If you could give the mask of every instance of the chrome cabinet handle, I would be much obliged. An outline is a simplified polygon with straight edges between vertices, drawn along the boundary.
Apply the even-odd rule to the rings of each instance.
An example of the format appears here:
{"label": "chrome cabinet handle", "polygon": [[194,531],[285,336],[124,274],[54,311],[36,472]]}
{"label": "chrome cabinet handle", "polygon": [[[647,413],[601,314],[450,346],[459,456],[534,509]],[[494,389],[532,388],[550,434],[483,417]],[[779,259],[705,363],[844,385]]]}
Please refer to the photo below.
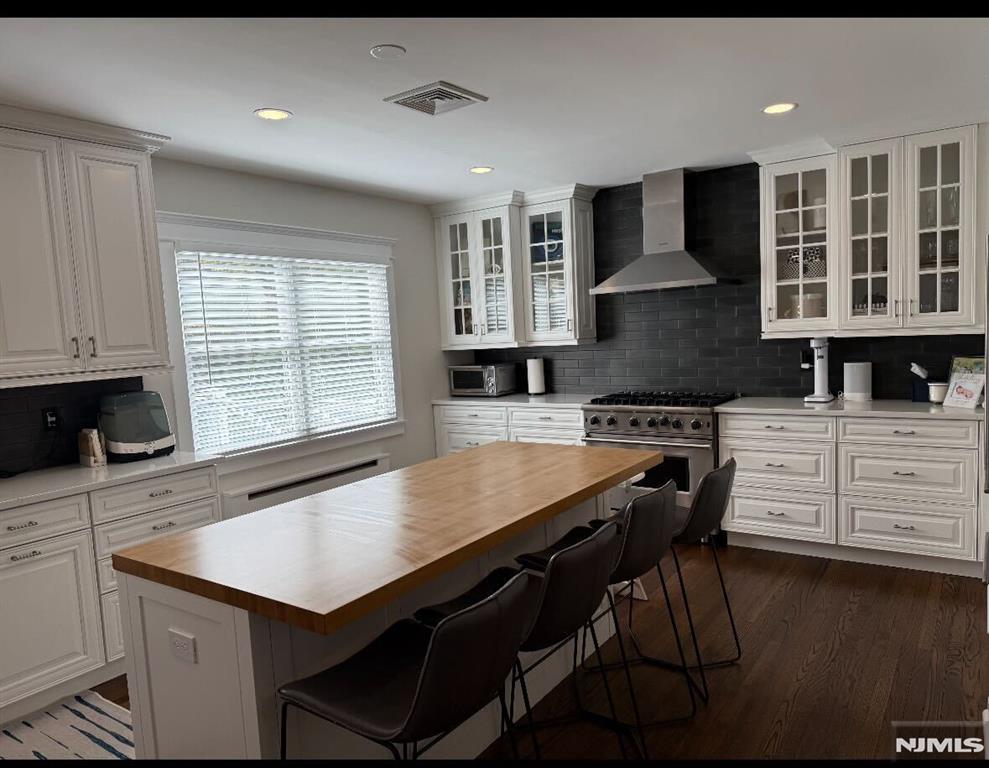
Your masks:
{"label": "chrome cabinet handle", "polygon": [[908,302],[908,316],[913,317],[914,315],[913,308],[914,300],[912,297]]}
{"label": "chrome cabinet handle", "polygon": [[893,430],[893,434],[902,435],[913,435],[917,433],[913,430]]}
{"label": "chrome cabinet handle", "polygon": [[25,529],[38,526],[39,524],[38,522],[33,520],[22,524],[14,525],[8,525],[6,528],[7,531],[11,532]]}
{"label": "chrome cabinet handle", "polygon": [[894,299],[894,318],[898,318],[899,316],[899,311],[900,299]]}
{"label": "chrome cabinet handle", "polygon": [[567,330],[572,332],[573,328],[573,320],[568,318],[567,323]]}
{"label": "chrome cabinet handle", "polygon": [[479,328],[478,324],[474,323],[473,328],[474,335],[478,335]]}
{"label": "chrome cabinet handle", "polygon": [[38,550],[33,550],[27,554],[21,555],[13,555],[9,558],[12,562],[16,562],[36,557],[42,555],[42,551]]}
{"label": "chrome cabinet handle", "polygon": [[767,425],[769,424],[765,425],[764,426],[765,429],[776,430],[784,430],[785,428],[784,426],[780,425]]}
{"label": "chrome cabinet handle", "polygon": [[911,477],[916,475],[916,473],[912,471],[911,472],[907,472],[893,471],[892,474],[896,476]]}
{"label": "chrome cabinet handle", "polygon": [[915,526],[911,525],[904,526],[894,523],[892,527],[895,529],[911,531],[916,530]]}
{"label": "chrome cabinet handle", "polygon": [[767,322],[773,322],[773,311],[774,311],[773,307],[769,306],[768,305],[766,310],[767,314]]}
{"label": "chrome cabinet handle", "polygon": [[176,525],[173,521],[168,521],[168,522],[152,526],[152,530],[157,531],[163,530],[172,527]]}
{"label": "chrome cabinet handle", "polygon": [[479,417],[479,414],[477,413],[468,413],[467,416],[470,417]]}
{"label": "chrome cabinet handle", "polygon": [[89,340],[91,347],[91,357],[98,357],[97,352],[95,340],[95,336],[89,336]]}
{"label": "chrome cabinet handle", "polygon": [[767,515],[778,517],[786,516],[784,515],[787,513],[781,512],[776,512],[771,510],[767,510]]}
{"label": "chrome cabinet handle", "polygon": [[74,346],[74,351],[73,358],[77,359],[80,358],[80,352],[79,337],[72,337],[71,340]]}
{"label": "chrome cabinet handle", "polygon": [[480,443],[475,441],[465,441],[466,446],[476,447],[480,445]]}
{"label": "chrome cabinet handle", "polygon": [[782,463],[776,463],[766,462],[765,466],[767,467],[776,468],[784,468],[786,465]]}
{"label": "chrome cabinet handle", "polygon": [[157,498],[157,497],[169,495],[173,493],[173,489],[161,489],[163,490],[154,491],[149,493],[149,498]]}
{"label": "chrome cabinet handle", "polygon": [[552,421],[554,417],[546,416],[541,416],[537,418],[539,419],[537,420],[548,421]]}

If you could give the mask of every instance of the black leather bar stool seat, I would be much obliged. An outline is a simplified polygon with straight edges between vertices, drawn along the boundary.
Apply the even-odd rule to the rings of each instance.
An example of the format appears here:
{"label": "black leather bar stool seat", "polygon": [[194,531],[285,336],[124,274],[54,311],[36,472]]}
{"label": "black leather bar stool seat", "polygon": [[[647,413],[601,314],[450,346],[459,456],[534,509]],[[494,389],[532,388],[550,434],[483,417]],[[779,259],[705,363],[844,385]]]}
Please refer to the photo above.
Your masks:
{"label": "black leather bar stool seat", "polygon": [[[466,608],[487,598],[499,590],[509,581],[520,573],[520,569],[508,567],[499,567],[487,575],[478,583],[463,593],[447,601],[418,609],[414,615],[414,620],[427,627],[434,627],[443,619],[450,615]],[[541,579],[531,577],[526,583],[532,605],[536,607],[542,586]]]}
{"label": "black leather bar stool seat", "polygon": [[[550,560],[553,556],[561,551],[579,543],[594,533],[595,528],[588,526],[579,526],[571,529],[562,537],[545,548],[536,552],[524,553],[516,557],[516,561],[520,566],[541,572],[545,571]],[[604,524],[605,520],[600,522]]]}

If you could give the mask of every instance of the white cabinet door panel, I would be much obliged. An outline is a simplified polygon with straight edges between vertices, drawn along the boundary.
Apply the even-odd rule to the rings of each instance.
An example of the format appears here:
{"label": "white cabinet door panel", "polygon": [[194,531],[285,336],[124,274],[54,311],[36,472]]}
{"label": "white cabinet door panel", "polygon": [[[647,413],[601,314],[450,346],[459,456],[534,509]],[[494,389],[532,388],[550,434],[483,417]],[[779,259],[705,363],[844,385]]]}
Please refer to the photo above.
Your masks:
{"label": "white cabinet door panel", "polygon": [[956,507],[910,502],[900,502],[842,496],[839,524],[839,543],[854,546],[974,560],[976,545],[975,537],[977,510],[973,507]]}
{"label": "white cabinet door panel", "polygon": [[769,487],[804,489],[825,492],[834,491],[834,444],[801,443],[792,441],[748,441],[728,438],[722,440],[720,453],[722,462],[734,457],[737,461],[736,484]]}
{"label": "white cabinet door panel", "polygon": [[437,439],[438,455],[442,456],[481,446],[491,442],[508,440],[508,432],[507,428],[485,427],[477,427],[470,425],[441,424],[438,431]]}
{"label": "white cabinet door panel", "polygon": [[772,491],[744,488],[738,488],[732,495],[721,527],[726,530],[802,540],[834,542],[834,495]]}
{"label": "white cabinet door panel", "polygon": [[719,430],[722,437],[744,437],[762,439],[794,439],[798,438],[808,440],[833,441],[835,433],[835,419],[830,417],[780,416],[753,414],[719,414]]}
{"label": "white cabinet door panel", "polygon": [[840,446],[841,493],[934,501],[944,503],[975,504],[977,496],[977,452],[972,450],[892,447],[885,445],[858,445],[844,444]]}
{"label": "white cabinet door panel", "polygon": [[119,592],[114,591],[101,597],[104,639],[106,650],[107,662],[113,661],[124,656],[124,645],[122,629],[122,619],[120,609]]}
{"label": "white cabinet door panel", "polygon": [[69,248],[67,220],[57,138],[0,128],[0,231],[3,235],[0,264],[0,377],[73,372],[83,368],[84,360],[78,347],[80,334],[76,300],[75,280]]}
{"label": "white cabinet door panel", "polygon": [[91,533],[86,531],[7,550],[0,556],[0,603],[3,613],[3,650],[0,654],[0,705],[7,704],[99,666],[104,662]]}
{"label": "white cabinet door panel", "polygon": [[151,184],[150,159],[146,153],[66,140],[64,145],[67,191],[75,263],[85,276],[80,275],[85,310],[87,369],[94,370],[111,368],[159,366],[167,363],[163,299]]}
{"label": "white cabinet door panel", "polygon": [[963,421],[928,419],[897,419],[844,417],[839,420],[839,442],[849,442],[897,445],[925,445],[939,447],[978,448],[978,421]]}
{"label": "white cabinet door panel", "polygon": [[83,494],[17,507],[0,512],[0,548],[12,547],[29,541],[34,541],[77,530],[88,529],[90,521],[90,509],[87,496]]}

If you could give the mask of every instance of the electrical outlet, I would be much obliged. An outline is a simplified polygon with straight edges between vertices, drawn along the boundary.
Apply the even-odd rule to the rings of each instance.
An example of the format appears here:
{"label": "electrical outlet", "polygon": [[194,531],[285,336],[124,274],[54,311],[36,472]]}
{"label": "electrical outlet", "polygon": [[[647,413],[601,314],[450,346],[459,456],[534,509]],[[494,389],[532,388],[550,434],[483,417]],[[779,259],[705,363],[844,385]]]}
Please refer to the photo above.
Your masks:
{"label": "electrical outlet", "polygon": [[43,409],[43,425],[45,430],[48,431],[54,430],[60,427],[58,407],[50,407]]}
{"label": "electrical outlet", "polygon": [[168,633],[169,643],[173,656],[180,660],[193,664],[197,663],[197,656],[196,639],[194,635],[185,632],[174,628],[169,628]]}

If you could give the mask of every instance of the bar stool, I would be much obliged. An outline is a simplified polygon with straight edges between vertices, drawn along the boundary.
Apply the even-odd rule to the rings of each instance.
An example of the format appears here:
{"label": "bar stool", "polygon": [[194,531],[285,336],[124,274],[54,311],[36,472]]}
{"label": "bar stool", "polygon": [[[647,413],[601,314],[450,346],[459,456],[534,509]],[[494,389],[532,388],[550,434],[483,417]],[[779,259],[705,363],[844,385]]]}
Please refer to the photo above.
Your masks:
{"label": "bar stool", "polygon": [[[281,758],[286,758],[286,718],[291,705],[386,747],[396,759],[420,756],[497,696],[503,717],[507,716],[504,683],[512,668],[535,611],[541,581],[523,572],[514,572],[484,599],[461,607],[431,627],[412,619],[400,620],[352,657],[326,670],[282,686],[277,693],[281,700]],[[419,742],[430,739],[423,748]]]}
{"label": "bar stool", "polygon": [[[519,650],[529,652],[544,652],[536,661],[526,667],[517,658],[512,671],[510,703],[502,726],[509,729],[514,718],[515,687],[519,684],[535,754],[540,757],[536,728],[562,722],[566,717],[535,724],[525,678],[527,674],[572,640],[574,644],[572,680],[580,716],[615,730],[623,756],[627,756],[620,729],[625,727],[617,718],[607,676],[602,673],[607,699],[613,716],[609,718],[585,709],[580,698],[576,680],[578,632],[589,620],[604,598],[610,573],[616,558],[619,542],[617,525],[611,523],[596,530],[586,526],[572,528],[558,541],[541,551],[522,555],[515,559],[524,568],[536,571],[542,578],[535,579],[541,584],[537,610]],[[415,617],[425,623],[432,623],[455,608],[481,585],[448,602],[421,609]],[[599,662],[601,657],[596,634],[592,630],[592,637]]]}
{"label": "bar stool", "polygon": [[[698,638],[691,612],[686,587],[677,552],[677,545],[697,544],[709,537],[720,524],[728,505],[736,469],[736,460],[732,458],[722,466],[710,472],[701,479],[689,508],[677,507],[675,512],[676,530],[670,547],[674,562],[697,663],[688,669],[698,671],[701,682],[698,692],[705,703],[710,696],[705,670],[734,664],[741,658],[742,649],[715,543],[710,540],[713,557],[728,618],[734,641],[735,651],[733,655],[714,662],[704,662],[701,656]],[[680,667],[676,663],[642,654],[640,644],[632,628],[632,614],[630,609],[629,616],[629,635],[636,650],[647,662],[672,669]]]}

